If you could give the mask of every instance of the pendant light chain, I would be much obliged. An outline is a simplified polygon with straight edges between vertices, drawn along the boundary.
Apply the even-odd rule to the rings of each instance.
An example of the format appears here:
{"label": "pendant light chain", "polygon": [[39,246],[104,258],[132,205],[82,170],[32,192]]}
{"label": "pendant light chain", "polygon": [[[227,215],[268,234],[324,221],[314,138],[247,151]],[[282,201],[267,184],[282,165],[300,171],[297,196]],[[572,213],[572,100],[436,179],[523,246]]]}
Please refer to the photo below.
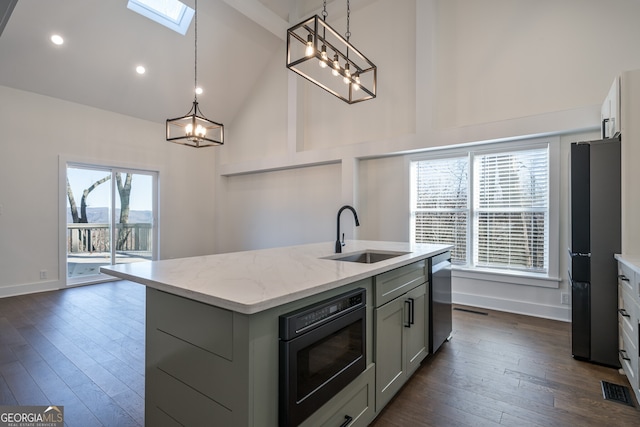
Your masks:
{"label": "pendant light chain", "polygon": [[350,2],[351,1],[347,0],[347,30],[345,34],[347,41],[348,43],[351,35],[350,28]]}
{"label": "pendant light chain", "polygon": [[198,27],[198,19],[197,4],[197,0],[195,0],[194,27],[195,36],[194,39],[194,59],[195,57],[194,64],[194,101],[197,101],[197,49]]}
{"label": "pendant light chain", "polygon": [[328,1],[324,0],[323,5],[323,13],[322,11],[323,21],[327,22],[326,21],[326,19],[328,15],[326,8],[327,4],[327,2]]}

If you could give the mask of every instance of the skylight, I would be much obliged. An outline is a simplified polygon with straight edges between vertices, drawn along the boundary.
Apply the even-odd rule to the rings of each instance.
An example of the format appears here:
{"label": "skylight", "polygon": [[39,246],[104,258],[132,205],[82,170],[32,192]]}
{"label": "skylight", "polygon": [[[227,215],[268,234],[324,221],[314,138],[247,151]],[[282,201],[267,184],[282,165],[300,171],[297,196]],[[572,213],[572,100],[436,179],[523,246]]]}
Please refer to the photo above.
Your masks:
{"label": "skylight", "polygon": [[127,8],[140,14],[183,35],[185,34],[189,26],[194,15],[194,10],[177,0],[128,0]]}

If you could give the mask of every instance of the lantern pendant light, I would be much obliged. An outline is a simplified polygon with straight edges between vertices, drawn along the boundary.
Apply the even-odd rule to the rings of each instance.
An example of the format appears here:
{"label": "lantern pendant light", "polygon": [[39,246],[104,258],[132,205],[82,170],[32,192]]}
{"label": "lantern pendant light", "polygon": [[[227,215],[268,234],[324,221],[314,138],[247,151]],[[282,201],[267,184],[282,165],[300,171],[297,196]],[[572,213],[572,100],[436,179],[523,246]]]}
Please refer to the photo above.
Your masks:
{"label": "lantern pendant light", "polygon": [[194,29],[195,36],[194,47],[194,98],[192,108],[185,116],[166,120],[166,140],[172,142],[192,147],[199,148],[222,145],[224,144],[224,128],[223,124],[212,121],[203,116],[198,105],[197,96],[197,57],[198,21],[197,0],[195,0]]}

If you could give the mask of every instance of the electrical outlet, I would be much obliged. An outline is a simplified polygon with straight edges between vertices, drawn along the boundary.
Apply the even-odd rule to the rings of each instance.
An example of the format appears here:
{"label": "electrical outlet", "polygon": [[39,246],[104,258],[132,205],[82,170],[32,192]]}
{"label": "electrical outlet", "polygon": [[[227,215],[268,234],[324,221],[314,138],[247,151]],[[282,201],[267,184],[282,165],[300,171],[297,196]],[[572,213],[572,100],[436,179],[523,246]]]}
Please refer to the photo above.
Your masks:
{"label": "electrical outlet", "polygon": [[40,273],[40,279],[43,280],[47,279],[47,270],[41,270]]}
{"label": "electrical outlet", "polygon": [[565,305],[569,305],[570,304],[569,299],[569,294],[567,293],[561,293],[561,304]]}

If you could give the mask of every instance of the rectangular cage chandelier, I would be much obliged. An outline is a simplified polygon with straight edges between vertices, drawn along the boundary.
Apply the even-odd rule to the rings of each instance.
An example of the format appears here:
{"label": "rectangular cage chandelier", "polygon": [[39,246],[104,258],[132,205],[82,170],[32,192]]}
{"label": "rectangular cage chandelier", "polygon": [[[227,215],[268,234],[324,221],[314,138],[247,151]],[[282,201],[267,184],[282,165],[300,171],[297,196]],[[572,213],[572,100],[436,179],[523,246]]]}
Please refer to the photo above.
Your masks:
{"label": "rectangular cage chandelier", "polygon": [[324,19],[316,15],[303,21],[287,30],[287,68],[310,81],[349,104],[365,101],[376,97],[377,75],[377,67],[349,42],[349,8],[347,14],[347,28],[346,39],[326,23],[326,3],[325,1]]}

